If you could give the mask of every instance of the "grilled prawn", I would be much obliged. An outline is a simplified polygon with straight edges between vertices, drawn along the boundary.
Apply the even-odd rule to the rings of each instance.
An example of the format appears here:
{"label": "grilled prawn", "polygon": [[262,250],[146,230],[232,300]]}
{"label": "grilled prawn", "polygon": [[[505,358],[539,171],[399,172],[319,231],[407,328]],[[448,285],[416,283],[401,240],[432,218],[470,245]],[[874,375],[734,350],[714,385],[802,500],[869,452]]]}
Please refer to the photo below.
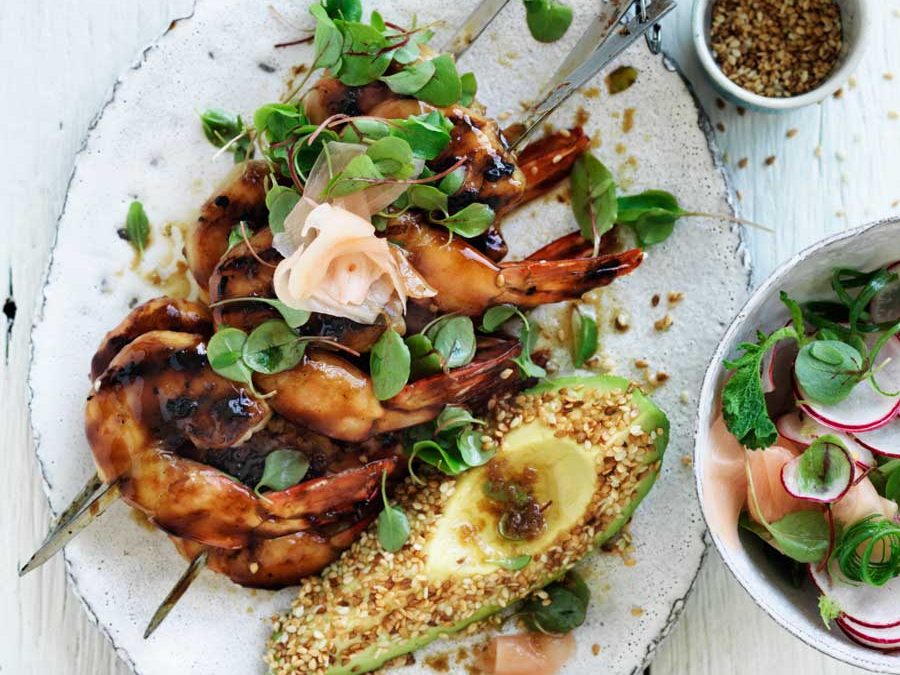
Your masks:
{"label": "grilled prawn", "polygon": [[[326,524],[372,499],[382,472],[393,470],[397,460],[388,452],[360,466],[355,451],[316,434],[288,429],[290,420],[272,421],[272,411],[267,402],[256,397],[243,386],[217,375],[208,364],[203,335],[155,329],[138,337],[122,348],[95,383],[86,408],[86,432],[102,482],[116,483],[123,498],[167,532],[208,545],[229,549],[244,547],[253,539],[278,537]],[[285,446],[296,449],[317,460],[309,479],[291,488],[261,497],[250,488],[269,452]]]}

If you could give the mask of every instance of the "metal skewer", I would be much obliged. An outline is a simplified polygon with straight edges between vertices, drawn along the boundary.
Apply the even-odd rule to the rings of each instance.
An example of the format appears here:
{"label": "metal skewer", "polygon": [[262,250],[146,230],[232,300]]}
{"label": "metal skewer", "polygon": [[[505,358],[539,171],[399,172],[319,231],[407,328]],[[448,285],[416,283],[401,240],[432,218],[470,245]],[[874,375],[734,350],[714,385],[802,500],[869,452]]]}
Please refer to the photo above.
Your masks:
{"label": "metal skewer", "polygon": [[459,59],[507,4],[509,0],[482,0],[470,14],[445,45],[442,51],[451,54],[455,59]]}
{"label": "metal skewer", "polygon": [[204,550],[191,561],[188,567],[164,599],[152,617],[143,635],[144,639],[149,638],[167,616],[206,565],[208,557],[208,550]]}
{"label": "metal skewer", "polygon": [[545,90],[549,90],[563,81],[580,65],[587,61],[598,48],[607,38],[633,5],[635,0],[611,0],[603,3],[597,16],[592,19],[574,46],[545,86]]}
{"label": "metal skewer", "polygon": [[[99,492],[89,490],[95,480],[99,481],[95,475],[86,485],[72,503],[63,513],[58,523],[48,535],[42,544],[19,572],[20,577],[38,568],[48,560],[57,552],[105,511],[120,495],[120,489],[118,483],[113,483],[105,487]],[[69,515],[68,519],[62,519],[65,515]]]}
{"label": "metal skewer", "polygon": [[[675,2],[671,0],[654,0],[648,5],[642,0],[638,3],[644,7],[644,12],[638,7],[635,16],[613,27],[612,31],[592,53],[579,65],[557,82],[552,81],[548,91],[539,102],[531,107],[521,125],[523,129],[519,136],[511,140],[513,149],[518,148],[541,124],[560,105],[641,36],[658,25],[658,21],[675,8]],[[592,26],[587,30],[594,30]]]}

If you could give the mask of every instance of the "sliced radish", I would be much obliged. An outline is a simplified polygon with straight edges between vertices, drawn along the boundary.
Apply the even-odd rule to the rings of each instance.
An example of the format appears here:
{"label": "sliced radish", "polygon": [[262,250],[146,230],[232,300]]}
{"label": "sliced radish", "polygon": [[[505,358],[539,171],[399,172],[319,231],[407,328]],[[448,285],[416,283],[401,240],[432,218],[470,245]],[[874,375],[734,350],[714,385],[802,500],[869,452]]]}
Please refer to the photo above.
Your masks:
{"label": "sliced radish", "polygon": [[[869,310],[872,321],[878,323],[895,322],[900,320],[900,278],[884,288],[874,297],[869,306]],[[900,274],[900,261],[887,268],[889,272]]]}
{"label": "sliced radish", "polygon": [[[873,387],[871,381],[867,379],[857,384],[846,399],[836,404],[822,404],[809,400],[795,380],[795,390],[804,412],[823,424],[832,428],[853,433],[873,430],[888,424],[900,410],[900,396],[885,396]],[[880,370],[876,376],[881,389],[892,392],[900,390],[900,339],[888,341],[877,357],[879,365],[890,359]],[[878,336],[870,336],[867,340],[871,348]]]}
{"label": "sliced radish", "polygon": [[896,458],[900,458],[900,415],[887,424],[875,430],[864,432],[859,432],[854,435],[855,439],[863,446],[875,453],[886,456]]}
{"label": "sliced radish", "polygon": [[862,584],[852,584],[844,581],[833,563],[831,578],[825,570],[818,570],[818,564],[809,564],[810,576],[820,592],[834,601],[841,609],[843,613],[841,619],[848,622],[858,630],[875,629],[900,629],[900,577],[895,578],[880,588]]}
{"label": "sliced radish", "polygon": [[819,503],[832,503],[838,501],[850,488],[856,473],[855,463],[839,438],[831,434],[816,439],[804,452],[785,464],[781,472],[781,481],[786,491],[796,498]]}
{"label": "sliced radish", "polygon": [[839,618],[835,621],[847,635],[853,640],[864,646],[887,651],[900,650],[900,627],[884,628],[866,628],[844,618]]}
{"label": "sliced radish", "polygon": [[761,373],[764,393],[771,393],[778,389],[779,384],[789,383],[792,364],[796,358],[798,350],[798,344],[794,341],[783,340],[775,345],[765,356],[763,360]]}
{"label": "sliced radish", "polygon": [[871,467],[875,465],[875,460],[869,448],[858,442],[852,437],[832,428],[828,427],[805,414],[800,410],[795,410],[780,417],[776,422],[778,433],[785,438],[805,448],[812,444],[816,439],[824,435],[832,434],[838,437],[844,444],[853,460]]}

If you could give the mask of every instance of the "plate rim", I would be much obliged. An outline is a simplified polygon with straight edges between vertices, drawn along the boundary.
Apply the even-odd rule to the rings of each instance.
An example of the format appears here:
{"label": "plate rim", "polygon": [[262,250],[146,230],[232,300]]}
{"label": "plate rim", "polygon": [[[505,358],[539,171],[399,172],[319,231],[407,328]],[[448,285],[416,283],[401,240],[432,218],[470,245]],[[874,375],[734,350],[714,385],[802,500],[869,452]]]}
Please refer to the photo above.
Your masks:
{"label": "plate rim", "polygon": [[[72,168],[66,183],[63,203],[55,220],[52,241],[42,277],[40,294],[36,300],[36,309],[29,333],[29,367],[26,382],[27,393],[26,402],[29,415],[29,425],[44,498],[53,519],[58,516],[49,497],[52,489],[40,450],[41,436],[35,424],[32,412],[35,395],[34,376],[35,333],[43,322],[49,282],[56,258],[61,220],[65,215],[73,183],[90,138],[111,104],[115,102],[121,84],[131,72],[139,70],[158,46],[174,29],[176,25],[193,18],[200,0],[192,0],[190,10],[186,13],[172,18],[167,26],[144,47],[134,61],[118,75],[110,90],[90,122],[72,159]],[[721,178],[725,188],[724,197],[732,216],[738,213],[736,194],[731,174],[728,170],[717,142],[712,122],[694,87],[677,59],[664,49],[658,56],[665,69],[676,74],[689,94],[697,114],[697,126],[704,135],[713,168]],[[654,659],[658,650],[676,626],[686,607],[686,602],[693,592],[710,550],[710,539],[704,516],[704,531],[701,536],[703,548],[695,571],[684,593],[671,603],[664,625],[650,641],[640,663],[631,671],[633,675],[641,674]],[[118,645],[110,630],[100,622],[94,610],[82,593],[65,549],[62,553],[67,584],[82,606],[90,623],[97,629],[133,674],[143,674],[126,649]],[[745,291],[752,291],[753,260],[747,244],[746,228],[741,224],[738,228],[738,245],[734,254],[740,257],[740,264],[745,281]]]}

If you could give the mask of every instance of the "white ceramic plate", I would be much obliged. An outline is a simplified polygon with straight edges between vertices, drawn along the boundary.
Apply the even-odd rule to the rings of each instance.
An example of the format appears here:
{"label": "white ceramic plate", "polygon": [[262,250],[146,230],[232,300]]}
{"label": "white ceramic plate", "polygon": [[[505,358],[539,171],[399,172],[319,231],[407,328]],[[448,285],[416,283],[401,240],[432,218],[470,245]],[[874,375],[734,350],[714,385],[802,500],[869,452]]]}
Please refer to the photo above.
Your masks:
{"label": "white ceramic plate", "polygon": [[[195,111],[216,104],[250,116],[258,104],[279,98],[290,65],[309,61],[309,47],[275,50],[272,45],[297,35],[274,19],[262,1],[202,0],[190,18],[176,23],[120,82],[78,157],[34,334],[32,418],[47,493],[54,512],[64,507],[94,470],[81,422],[90,358],[102,335],[124,316],[132,302],[161,294],[129,269],[131,251],[116,235],[130,199],[141,198],[154,225],[189,218],[229,168],[230,157],[210,161],[213,151],[202,136]],[[640,357],[670,377],[654,396],[672,418],[673,435],[661,479],[632,522],[634,566],[613,555],[596,556],[586,565],[594,596],[588,621],[577,633],[578,652],[565,672],[623,674],[640,670],[679,615],[704,554],[703,528],[685,457],[689,454],[700,377],[710,352],[746,294],[748,271],[738,231],[726,222],[696,218],[682,223],[670,241],[652,250],[641,270],[601,295],[605,323],[619,310],[630,315],[631,330],[602,338],[619,374],[640,378],[632,360]],[[264,672],[261,660],[270,615],[289,606],[293,591],[257,592],[236,587],[224,578],[204,572],[155,635],[147,642],[140,637],[150,615],[186,565],[162,534],[138,526],[125,506],[119,503],[65,549],[69,577],[86,610],[136,672],[151,675]],[[621,58],[641,71],[636,86],[611,98],[598,77],[599,95],[576,96],[552,119],[559,125],[572,124],[579,107],[590,111],[587,130],[602,141],[597,151],[629,192],[656,186],[673,191],[689,210],[730,214],[729,191],[708,139],[708,123],[673,66],[647,52],[642,42]],[[540,46],[527,36],[521,3],[513,3],[465,57],[461,67],[477,71],[481,97],[493,115],[518,112],[520,101],[533,96],[577,37],[577,29],[556,45]],[[517,257],[576,227],[567,207],[553,199],[520,210],[504,227]],[[447,20],[435,41],[438,45],[473,6],[474,0],[453,3],[367,2],[403,23],[416,11],[419,21]],[[156,245],[150,258],[171,267],[180,247]],[[296,2],[280,2],[278,8],[302,25],[311,24]],[[554,332],[559,310],[545,308],[539,313],[545,329]],[[670,310],[675,320],[669,332],[656,332],[652,324]],[[575,26],[586,25],[592,2],[577,3]],[[669,291],[683,291],[685,299],[671,310],[665,297]],[[633,131],[621,131],[626,108],[635,108]],[[659,307],[650,307],[654,293],[663,296]]]}
{"label": "white ceramic plate", "polygon": [[[698,490],[704,513],[711,511],[706,495],[711,494],[704,472],[710,461],[710,451],[714,437],[711,427],[721,411],[721,391],[727,373],[721,364],[724,358],[735,358],[738,343],[753,341],[757,330],[768,332],[784,325],[789,317],[778,296],[782,290],[800,301],[834,297],[830,288],[830,273],[836,266],[870,270],[900,259],[900,220],[889,220],[866,226],[828,238],[797,254],[775,271],[765,283],[758,288],[730,326],[712,359],[703,383],[699,409],[695,462]],[[900,674],[900,656],[862,647],[848,640],[839,628],[825,630],[817,608],[817,594],[810,584],[800,589],[793,587],[764,554],[764,544],[755,536],[743,533],[737,545],[731,545],[720,533],[712,532],[712,539],[728,568],[761,608],[792,634],[823,653],[872,672]]]}

